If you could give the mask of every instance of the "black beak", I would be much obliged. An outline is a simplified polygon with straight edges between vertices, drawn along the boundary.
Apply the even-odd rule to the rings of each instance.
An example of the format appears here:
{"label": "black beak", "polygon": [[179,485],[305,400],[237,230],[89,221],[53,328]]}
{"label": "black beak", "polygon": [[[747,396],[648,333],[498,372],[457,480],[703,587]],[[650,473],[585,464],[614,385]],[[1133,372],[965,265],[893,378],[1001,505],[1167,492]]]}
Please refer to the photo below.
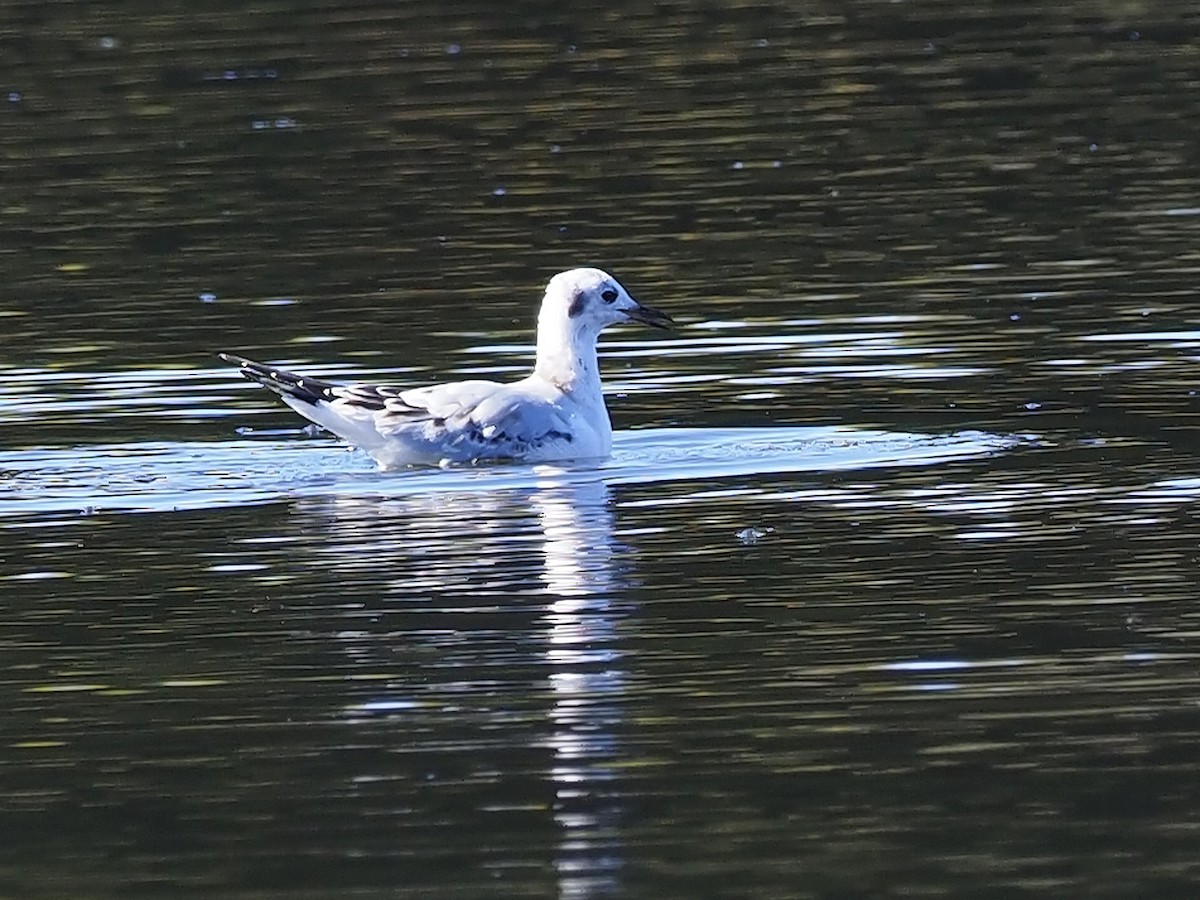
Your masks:
{"label": "black beak", "polygon": [[666,329],[672,327],[674,323],[670,316],[663,312],[654,308],[645,306],[639,304],[635,309],[625,311],[629,319],[655,328]]}

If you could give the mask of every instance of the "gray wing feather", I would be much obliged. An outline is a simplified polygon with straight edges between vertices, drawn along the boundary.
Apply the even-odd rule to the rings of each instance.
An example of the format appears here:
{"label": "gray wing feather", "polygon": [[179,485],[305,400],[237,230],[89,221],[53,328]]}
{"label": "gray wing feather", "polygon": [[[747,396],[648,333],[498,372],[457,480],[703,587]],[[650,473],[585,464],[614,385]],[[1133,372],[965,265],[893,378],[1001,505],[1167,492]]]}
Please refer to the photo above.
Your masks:
{"label": "gray wing feather", "polygon": [[309,419],[370,452],[380,462],[390,455],[377,455],[384,443],[393,438],[408,450],[396,450],[395,458],[405,463],[418,459],[432,460],[519,457],[553,443],[574,443],[573,414],[555,387],[532,378],[509,385],[480,380],[458,382],[413,389],[389,385],[365,384],[336,385],[322,380],[287,372],[230,353],[220,357],[240,366],[243,375],[281,395],[286,403]]}
{"label": "gray wing feather", "polygon": [[[506,385],[485,381],[466,381],[383,394],[375,389],[371,395],[375,425],[382,435],[419,427],[424,438],[431,441],[458,436],[465,442],[484,448],[491,444],[519,443],[532,446],[549,439],[570,439],[570,423],[549,400],[513,385]],[[362,386],[352,386],[345,401],[360,406]]]}

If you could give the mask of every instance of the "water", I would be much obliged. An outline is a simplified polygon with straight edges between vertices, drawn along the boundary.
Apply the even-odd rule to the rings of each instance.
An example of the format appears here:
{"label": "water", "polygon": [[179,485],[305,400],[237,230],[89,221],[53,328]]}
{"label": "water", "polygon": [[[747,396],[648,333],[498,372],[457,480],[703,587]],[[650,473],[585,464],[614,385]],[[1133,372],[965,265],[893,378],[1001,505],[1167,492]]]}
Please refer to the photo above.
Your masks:
{"label": "water", "polygon": [[[447,8],[423,2],[177,8],[125,3],[11,5],[0,63],[0,158],[7,188],[0,210],[0,430],[0,895],[16,897],[588,897],[1193,896],[1197,886],[1197,635],[1196,270],[1194,12],[1099,0],[1066,4],[701,4]],[[524,372],[539,286],[558,269],[596,263],[681,322],[672,335],[614,329],[600,352],[617,436],[604,466],[513,466],[379,473],[215,360],[226,349],[334,378],[402,381]]]}
{"label": "water", "polygon": [[8,489],[0,505],[0,517],[52,512],[169,511],[284,500],[304,496],[365,496],[373,498],[422,495],[440,504],[445,496],[527,490],[547,483],[620,485],[812,471],[825,472],[881,466],[917,465],[986,454],[1020,444],[1020,440],[977,433],[938,436],[882,433],[835,428],[685,429],[647,429],[617,435],[611,459],[600,464],[482,466],[443,470],[407,470],[390,478],[327,441],[316,447],[297,441],[241,441],[152,444],[94,445],[85,449],[29,448],[0,458]]}

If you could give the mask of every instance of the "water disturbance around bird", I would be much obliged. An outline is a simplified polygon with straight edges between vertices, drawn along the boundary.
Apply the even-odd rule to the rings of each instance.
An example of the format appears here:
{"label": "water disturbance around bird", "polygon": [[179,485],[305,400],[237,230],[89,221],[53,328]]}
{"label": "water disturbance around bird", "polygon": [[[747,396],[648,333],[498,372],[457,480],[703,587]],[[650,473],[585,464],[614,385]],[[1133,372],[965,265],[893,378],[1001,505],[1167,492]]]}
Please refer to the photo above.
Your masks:
{"label": "water disturbance around bird", "polygon": [[965,432],[937,436],[840,428],[777,427],[773,428],[658,428],[616,433],[612,458],[603,461],[566,464],[486,464],[380,472],[366,456],[331,441],[265,439],[199,442],[107,444],[81,448],[32,448],[0,454],[0,469],[7,489],[0,497],[0,516],[55,512],[171,511],[266,502],[304,496],[367,494],[382,497],[441,492],[472,492],[530,488],[551,477],[566,482],[602,481],[611,485],[714,479],[784,473],[822,472],[893,466],[932,465],[946,460],[978,457],[1012,448],[1029,439]]}

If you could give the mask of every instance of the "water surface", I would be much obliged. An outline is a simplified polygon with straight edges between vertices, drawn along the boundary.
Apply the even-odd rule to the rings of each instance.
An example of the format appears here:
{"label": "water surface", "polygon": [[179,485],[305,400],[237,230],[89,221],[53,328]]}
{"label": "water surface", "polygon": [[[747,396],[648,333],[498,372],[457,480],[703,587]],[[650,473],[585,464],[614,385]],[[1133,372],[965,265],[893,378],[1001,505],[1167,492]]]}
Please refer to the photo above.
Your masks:
{"label": "water surface", "polygon": [[[1194,896],[1196,888],[1198,500],[1195,282],[1200,211],[1195,185],[1194,11],[1101,0],[1045,4],[526,4],[501,10],[424,3],[224,4],[203,10],[126,0],[108,5],[12,4],[0,55],[1,430],[0,465],[0,894],[16,897],[587,897]],[[215,360],[226,349],[338,379],[510,378],[528,368],[536,297],[556,270],[598,264],[681,323],[671,336],[614,329],[600,348],[618,445],[606,465],[376,472]]]}

